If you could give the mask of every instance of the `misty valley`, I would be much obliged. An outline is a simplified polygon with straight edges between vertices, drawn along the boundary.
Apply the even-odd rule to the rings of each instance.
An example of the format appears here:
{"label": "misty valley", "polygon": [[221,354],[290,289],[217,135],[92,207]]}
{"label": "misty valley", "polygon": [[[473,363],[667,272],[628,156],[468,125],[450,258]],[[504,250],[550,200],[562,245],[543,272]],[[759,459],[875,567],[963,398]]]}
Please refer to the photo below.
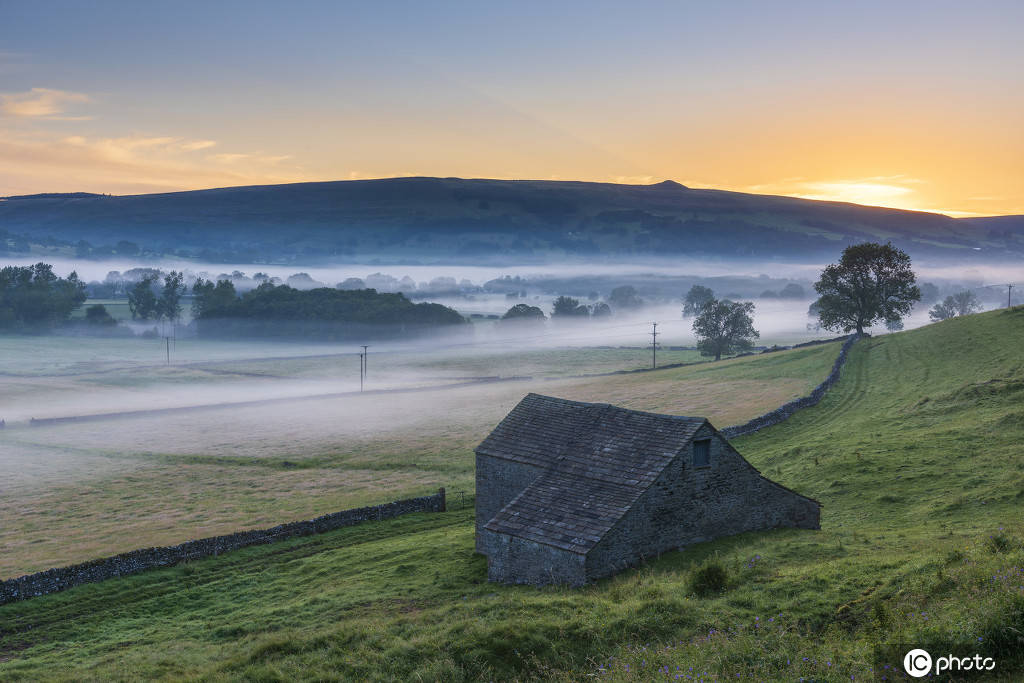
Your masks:
{"label": "misty valley", "polygon": [[[80,574],[152,547],[157,552],[261,531],[339,511],[369,509],[390,501],[420,501],[444,488],[456,530],[481,492],[473,454],[482,437],[526,395],[546,394],[588,405],[616,405],[650,413],[705,416],[716,427],[793,422],[784,408],[805,403],[826,376],[838,378],[848,345],[859,368],[870,345],[916,328],[927,336],[938,321],[969,321],[984,309],[1006,312],[1014,292],[988,284],[1014,272],[1005,262],[958,264],[942,259],[914,263],[917,285],[906,254],[886,244],[846,248],[839,264],[736,260],[678,265],[671,259],[520,266],[316,264],[295,271],[286,266],[241,264],[226,269],[187,260],[81,261],[56,253],[31,254],[0,270],[0,385],[3,391],[0,467],[2,473],[0,578],[25,582],[57,566]],[[851,318],[830,302],[846,260],[865,248],[876,258],[903,258],[910,285],[903,307]],[[820,462],[834,448],[760,439],[770,446],[752,448],[754,462],[772,477],[791,481],[810,474],[804,489],[838,505],[844,486],[824,483]],[[725,572],[724,586],[748,572],[705,560],[700,549],[682,555],[684,595],[703,572]],[[865,532],[826,531],[836,544],[857,543]],[[644,584],[655,579],[643,569],[614,581]],[[843,383],[823,396],[827,407],[842,395]],[[721,586],[709,590],[729,601],[739,595]],[[863,323],[869,339],[843,336]],[[815,453],[786,464],[784,454]],[[847,513],[859,517],[856,493]]]}
{"label": "misty valley", "polygon": [[1023,2],[613,3],[104,2],[0,1],[0,683],[181,681],[522,683],[1024,681],[1024,169]]}

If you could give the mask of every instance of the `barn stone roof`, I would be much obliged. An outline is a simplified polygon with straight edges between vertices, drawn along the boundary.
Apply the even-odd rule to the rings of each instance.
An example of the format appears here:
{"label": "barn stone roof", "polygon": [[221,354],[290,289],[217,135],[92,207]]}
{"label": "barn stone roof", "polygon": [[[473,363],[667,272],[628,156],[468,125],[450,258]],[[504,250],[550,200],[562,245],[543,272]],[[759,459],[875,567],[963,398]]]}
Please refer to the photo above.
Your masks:
{"label": "barn stone roof", "polygon": [[584,555],[620,519],[673,458],[684,448],[707,419],[640,412],[605,404],[577,402],[530,393],[526,396],[478,447],[478,453],[541,467],[546,471],[503,508],[483,527],[491,531],[508,534]]}

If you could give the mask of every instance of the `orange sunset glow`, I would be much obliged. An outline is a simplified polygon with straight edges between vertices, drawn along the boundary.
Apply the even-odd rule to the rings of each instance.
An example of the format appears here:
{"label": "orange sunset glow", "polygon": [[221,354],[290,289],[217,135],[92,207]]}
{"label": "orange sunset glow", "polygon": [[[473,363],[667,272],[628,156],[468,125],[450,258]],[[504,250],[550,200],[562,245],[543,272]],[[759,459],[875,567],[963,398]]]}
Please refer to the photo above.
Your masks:
{"label": "orange sunset glow", "polygon": [[[1024,89],[1019,87],[1020,44],[999,12],[961,8],[891,9],[883,25],[869,5],[827,15],[808,9],[795,22],[756,6],[748,10],[675,8],[658,21],[634,14],[604,13],[584,37],[569,30],[576,18],[570,11],[552,12],[544,29],[493,9],[475,8],[396,18],[383,33],[376,14],[335,14],[261,21],[256,10],[245,40],[229,31],[230,13],[213,11],[202,28],[167,16],[163,31],[144,40],[136,25],[147,18],[98,12],[79,18],[88,31],[28,31],[41,17],[22,10],[23,34],[8,30],[6,50],[0,51],[0,195],[72,191],[126,194],[256,184],[419,175],[644,183],[670,179],[692,186],[876,205],[965,216],[1024,213]],[[975,33],[969,45],[958,39],[966,28]],[[76,54],[57,68],[55,54]],[[605,38],[618,46],[613,54],[603,48]],[[175,49],[185,39],[192,51]]]}

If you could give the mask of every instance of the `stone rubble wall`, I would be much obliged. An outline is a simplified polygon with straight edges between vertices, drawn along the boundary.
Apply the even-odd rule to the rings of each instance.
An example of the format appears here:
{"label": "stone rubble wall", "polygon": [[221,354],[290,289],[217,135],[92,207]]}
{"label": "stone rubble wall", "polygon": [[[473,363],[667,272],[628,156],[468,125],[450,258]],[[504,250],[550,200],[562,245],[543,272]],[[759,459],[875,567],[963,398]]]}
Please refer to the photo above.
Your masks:
{"label": "stone rubble wall", "polygon": [[133,574],[154,568],[171,566],[183,562],[195,560],[250,546],[321,533],[370,521],[388,519],[416,512],[444,512],[447,508],[444,488],[434,495],[401,500],[379,505],[345,510],[325,515],[309,520],[287,523],[266,529],[246,531],[190,541],[174,546],[146,548],[62,568],[56,568],[0,582],[0,605],[56,592],[80,585]]}
{"label": "stone rubble wall", "polygon": [[757,417],[743,424],[726,427],[718,431],[727,438],[732,438],[753,433],[765,428],[778,424],[787,419],[800,410],[816,405],[822,399],[829,388],[838,381],[842,368],[845,363],[850,349],[859,337],[856,333],[848,337],[842,346],[829,375],[808,395],[789,402],[774,410]]}

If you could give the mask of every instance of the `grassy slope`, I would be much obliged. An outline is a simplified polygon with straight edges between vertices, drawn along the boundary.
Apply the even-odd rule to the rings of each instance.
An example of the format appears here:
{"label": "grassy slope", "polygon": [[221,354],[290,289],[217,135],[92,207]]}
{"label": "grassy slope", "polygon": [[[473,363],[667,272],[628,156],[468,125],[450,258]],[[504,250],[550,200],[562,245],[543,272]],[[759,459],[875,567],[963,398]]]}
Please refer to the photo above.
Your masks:
{"label": "grassy slope", "polygon": [[[648,680],[653,672],[718,678],[864,680],[870,676],[872,644],[885,638],[920,643],[941,637],[972,643],[1007,660],[1024,625],[1020,508],[1024,498],[1024,465],[1020,458],[1024,429],[1024,349],[1016,341],[1024,330],[1024,307],[960,319],[857,344],[841,381],[820,405],[771,430],[739,440],[739,449],[765,473],[825,503],[821,532],[785,530],[743,535],[693,547],[579,591],[487,585],[484,559],[472,555],[471,510],[413,517],[238,553],[0,608],[0,678],[106,678],[150,676],[284,680],[295,678],[393,678],[402,680],[543,678],[574,680],[604,669],[603,678]],[[693,583],[696,569],[712,562],[728,573],[726,590],[697,598]]]}

